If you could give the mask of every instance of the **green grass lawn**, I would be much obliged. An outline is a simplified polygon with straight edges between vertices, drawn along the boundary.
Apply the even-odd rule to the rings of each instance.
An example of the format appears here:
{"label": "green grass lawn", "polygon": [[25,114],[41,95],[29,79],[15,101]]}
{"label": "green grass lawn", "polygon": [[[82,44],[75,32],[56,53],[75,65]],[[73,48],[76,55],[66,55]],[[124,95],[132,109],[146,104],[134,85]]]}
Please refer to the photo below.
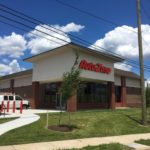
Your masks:
{"label": "green grass lawn", "polygon": [[146,140],[140,139],[142,140],[136,141],[134,142],[145,145],[150,146],[150,139]]}
{"label": "green grass lawn", "polygon": [[117,143],[113,143],[111,144],[105,144],[97,146],[89,146],[79,149],[70,149],[73,150],[133,150],[133,149]]}
{"label": "green grass lawn", "polygon": [[0,118],[0,124],[11,121],[17,118]]}
{"label": "green grass lawn", "polygon": [[[127,110],[97,110],[83,111],[72,113],[71,114],[71,122],[72,124],[77,126],[77,129],[73,130],[72,132],[66,133],[55,131],[49,130],[45,128],[46,122],[46,114],[42,114],[39,116],[41,116],[40,120],[36,122],[31,124],[11,131],[1,136],[0,137],[0,145],[5,145],[16,144],[25,143],[38,142],[51,141],[73,139],[81,138],[96,137],[110,136],[117,135],[130,134],[141,133],[145,133],[150,132],[150,127],[146,127],[142,126],[139,124],[141,113],[139,109],[129,109]],[[49,114],[49,125],[54,125],[58,124],[58,118],[59,114],[54,113],[56,114]],[[63,120],[62,124],[67,124],[69,123],[68,118],[68,113],[63,113]]]}

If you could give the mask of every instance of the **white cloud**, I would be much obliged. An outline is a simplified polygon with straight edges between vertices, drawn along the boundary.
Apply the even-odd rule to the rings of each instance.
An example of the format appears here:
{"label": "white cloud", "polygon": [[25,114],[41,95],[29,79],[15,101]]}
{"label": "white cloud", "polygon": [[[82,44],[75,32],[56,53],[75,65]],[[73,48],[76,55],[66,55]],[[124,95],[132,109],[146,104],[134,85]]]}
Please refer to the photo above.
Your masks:
{"label": "white cloud", "polygon": [[25,70],[25,68],[20,67],[20,66],[17,60],[15,59],[13,60],[11,60],[13,61],[9,63],[9,65],[12,71],[9,73],[13,73]]}
{"label": "white cloud", "polygon": [[[27,34],[27,35],[29,38],[30,39],[27,45],[30,50],[31,48],[31,54],[37,54],[45,51],[48,50],[64,45],[71,41],[71,40],[67,34],[69,32],[79,32],[82,28],[83,30],[84,26],[75,24],[76,23],[70,23],[64,26],[57,25],[53,25],[54,28],[50,27],[46,25],[39,25],[34,28],[37,30],[34,30]],[[33,35],[34,34],[41,36],[43,37],[40,37]],[[67,33],[64,33],[59,30],[61,30]],[[44,32],[44,33],[39,32],[41,31]],[[40,31],[38,31],[39,29]],[[33,34],[31,34],[32,32]],[[42,26],[44,27],[41,27]],[[55,28],[57,29],[54,29]],[[50,35],[52,36],[49,36]]]}
{"label": "white cloud", "polygon": [[118,69],[127,71],[131,71],[132,68],[133,67],[127,64],[126,63],[126,62],[123,63],[116,63],[115,62],[114,67]]}
{"label": "white cloud", "polygon": [[[55,48],[62,45],[66,44],[66,43],[71,41],[71,40],[67,34],[68,33],[71,32],[79,32],[82,28],[83,30],[84,26],[76,24],[72,22],[64,26],[56,25],[52,25],[54,28],[50,27],[46,25],[42,25],[44,28],[41,27],[41,25],[39,25],[35,27],[36,30],[30,31],[32,32],[26,34],[28,36],[29,40],[27,43],[27,41],[24,37],[23,35],[17,34],[13,32],[12,31],[11,35],[5,36],[4,37],[0,36],[0,56],[7,56],[13,58],[18,58],[24,55],[24,51],[28,48],[31,49],[31,53],[33,54],[37,54],[44,51]],[[47,35],[38,31],[35,31],[38,30],[39,30],[48,34]],[[33,34],[37,34],[38,35],[43,37],[38,37],[34,35]],[[53,36],[57,37],[57,39],[53,37],[49,36],[49,34]],[[6,63],[5,59],[3,62]],[[58,30],[62,30],[63,32],[62,32]],[[62,40],[59,40],[59,38],[62,39]],[[54,29],[55,27],[57,29]],[[67,32],[66,33],[62,33],[65,32]],[[65,41],[62,41],[63,39]],[[48,39],[50,40],[47,40]]]}
{"label": "white cloud", "polygon": [[5,55],[9,55],[7,56],[14,58],[18,58],[23,55],[24,55],[24,51],[26,50],[26,41],[22,35],[17,34],[13,32],[12,33],[11,35],[2,37],[0,35],[0,54],[1,56]]}
{"label": "white cloud", "polygon": [[10,74],[21,71],[25,70],[25,68],[20,67],[20,66],[17,60],[15,59],[11,61],[8,65],[4,64],[0,64],[0,76],[7,75],[5,74]]}
{"label": "white cloud", "polygon": [[11,70],[10,66],[4,64],[0,64],[0,76],[2,76],[8,74],[10,74],[8,73],[12,71]]}
{"label": "white cloud", "polygon": [[[17,58],[19,58],[24,55],[25,50],[30,49],[32,54],[37,54],[66,44],[69,42],[71,42],[71,40],[67,34],[67,33],[72,32],[79,32],[82,28],[83,30],[84,26],[76,24],[72,22],[73,23],[66,24],[65,26],[55,25],[51,25],[55,28],[50,27],[46,25],[42,25],[46,28],[42,28],[40,24],[34,28],[37,29],[30,32],[31,33],[27,33],[24,35],[17,34],[14,32],[7,36],[0,36],[0,55],[1,59],[0,68],[0,76],[13,73],[20,71],[25,70],[25,68],[20,67],[19,62],[18,64]],[[47,35],[38,31],[37,30],[39,30],[43,32],[47,33]],[[16,58],[11,61],[10,62],[9,58]],[[32,34],[36,34],[39,35],[38,37]],[[49,34],[51,35],[53,36],[49,36]],[[57,39],[55,38],[53,37],[57,37]],[[61,39],[63,40],[59,40],[59,38]],[[63,32],[59,31],[62,30]]]}
{"label": "white cloud", "polygon": [[7,64],[8,62],[9,64],[9,59],[5,58],[4,59],[3,57],[2,62]]}
{"label": "white cloud", "polygon": [[79,32],[82,28],[83,30],[85,26],[81,25],[78,25],[72,22],[72,23],[67,24],[66,26],[55,25],[52,27],[58,28],[56,29],[62,30],[62,31],[67,33],[70,32]]}
{"label": "white cloud", "polygon": [[[135,33],[134,32],[137,32],[137,28],[135,28],[128,26],[124,25],[120,27],[117,27],[113,30],[105,34],[105,37],[100,39],[95,42],[92,46],[95,45],[102,47],[123,56],[131,58],[138,58],[138,49],[137,34]],[[143,47],[144,55],[146,56],[150,56],[150,49],[149,51],[150,43],[150,25],[143,25],[141,26],[142,30],[142,35],[144,40],[143,43]],[[125,29],[123,28],[127,28],[130,30]],[[131,31],[131,30],[135,31],[133,32]]]}

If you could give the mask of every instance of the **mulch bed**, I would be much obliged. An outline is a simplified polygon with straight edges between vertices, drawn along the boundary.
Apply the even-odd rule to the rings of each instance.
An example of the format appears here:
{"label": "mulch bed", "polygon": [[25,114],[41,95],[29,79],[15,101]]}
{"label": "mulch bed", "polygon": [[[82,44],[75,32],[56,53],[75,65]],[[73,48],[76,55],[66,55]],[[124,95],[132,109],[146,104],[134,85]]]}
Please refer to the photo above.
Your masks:
{"label": "mulch bed", "polygon": [[69,132],[74,131],[72,130],[77,128],[77,127],[69,125],[50,125],[52,126],[48,126],[48,130],[49,129],[56,131],[65,132]]}

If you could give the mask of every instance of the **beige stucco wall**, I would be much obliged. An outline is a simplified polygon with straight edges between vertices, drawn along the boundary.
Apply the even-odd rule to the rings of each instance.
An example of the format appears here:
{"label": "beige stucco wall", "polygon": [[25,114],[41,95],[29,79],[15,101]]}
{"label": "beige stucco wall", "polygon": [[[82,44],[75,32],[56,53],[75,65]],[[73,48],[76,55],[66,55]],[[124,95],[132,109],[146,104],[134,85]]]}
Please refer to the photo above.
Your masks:
{"label": "beige stucco wall", "polygon": [[[14,79],[14,87],[20,87],[25,86],[32,85],[32,75],[27,75],[29,76],[22,76],[15,78]],[[0,89],[10,88],[10,80],[12,79],[7,79],[9,80],[4,80],[0,81]]]}
{"label": "beige stucco wall", "polygon": [[[62,80],[63,73],[69,71],[73,65],[76,56],[75,54],[75,50],[69,49],[70,48],[66,48],[62,50],[64,51],[55,52],[55,53],[39,59],[34,62],[33,63],[33,81],[47,82],[56,81]],[[114,83],[114,74],[113,63],[112,61],[105,58],[100,57],[96,55],[94,55],[87,53],[79,51],[78,50],[79,58],[79,62],[84,59],[85,59],[89,62],[96,63],[104,64],[106,67],[110,67],[112,70],[110,74],[99,73],[91,71],[83,70],[82,70],[81,74],[81,78],[85,79],[107,81],[113,81]]]}
{"label": "beige stucco wall", "polygon": [[32,85],[32,75],[27,75],[29,76],[22,76],[18,78],[17,77],[14,81],[14,87],[18,87],[25,86]]}
{"label": "beige stucco wall", "polygon": [[[126,86],[129,87],[133,87],[140,88],[140,81],[141,80],[128,77],[124,77],[126,78]],[[120,86],[121,86],[121,76],[115,75],[115,85]]]}
{"label": "beige stucco wall", "polygon": [[43,58],[33,63],[33,81],[39,81],[44,82],[57,81],[61,80],[62,77],[64,72],[68,71],[71,67],[72,66],[75,59],[75,55],[74,57],[72,50],[68,51],[65,50],[58,53],[57,52],[49,56]]}
{"label": "beige stucco wall", "polygon": [[0,89],[10,88],[10,80],[2,80],[4,81],[0,81]]}
{"label": "beige stucco wall", "polygon": [[97,80],[104,81],[110,81],[114,82],[114,65],[112,61],[103,57],[98,56],[83,52],[80,52],[79,54],[80,58],[79,56],[79,62],[84,59],[88,61],[86,62],[90,62],[94,64],[98,64],[96,63],[102,64],[106,67],[111,68],[111,73],[109,74],[94,72],[95,71],[83,70],[81,72],[81,78]]}
{"label": "beige stucco wall", "polygon": [[140,88],[140,80],[131,78],[126,78],[126,86],[129,87],[133,87]]}
{"label": "beige stucco wall", "polygon": [[121,77],[117,75],[115,75],[114,79],[115,77],[115,85],[117,86],[121,86]]}

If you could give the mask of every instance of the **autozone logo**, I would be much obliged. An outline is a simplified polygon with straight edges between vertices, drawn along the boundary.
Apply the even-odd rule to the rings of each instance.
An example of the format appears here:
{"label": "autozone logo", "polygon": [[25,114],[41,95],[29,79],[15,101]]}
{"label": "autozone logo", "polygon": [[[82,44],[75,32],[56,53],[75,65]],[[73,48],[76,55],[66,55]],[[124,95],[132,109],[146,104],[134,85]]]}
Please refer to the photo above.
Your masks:
{"label": "autozone logo", "polygon": [[79,67],[80,69],[92,71],[101,73],[110,74],[112,70],[110,69],[112,68],[106,67],[102,64],[96,64],[89,62],[88,62],[85,60],[81,60],[80,65],[79,63]]}

